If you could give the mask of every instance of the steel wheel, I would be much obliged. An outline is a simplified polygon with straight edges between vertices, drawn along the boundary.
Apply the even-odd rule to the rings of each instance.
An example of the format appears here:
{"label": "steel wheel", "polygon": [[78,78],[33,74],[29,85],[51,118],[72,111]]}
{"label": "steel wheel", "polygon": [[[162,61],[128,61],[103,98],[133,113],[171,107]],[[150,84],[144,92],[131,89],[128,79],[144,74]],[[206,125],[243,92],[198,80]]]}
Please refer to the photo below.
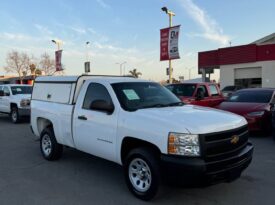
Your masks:
{"label": "steel wheel", "polygon": [[51,154],[52,150],[52,143],[49,135],[48,134],[44,134],[46,135],[43,135],[42,140],[42,150],[46,157],[47,157]]}
{"label": "steel wheel", "polygon": [[17,121],[17,112],[14,110],[13,109],[12,115],[12,119],[14,122]]}
{"label": "steel wheel", "polygon": [[132,160],[129,166],[129,172],[128,170],[129,175],[129,178],[133,187],[138,191],[141,192],[145,192],[150,188],[152,180],[152,177],[150,168],[147,163],[143,160],[139,158],[136,158]]}
{"label": "steel wheel", "polygon": [[19,115],[18,117],[18,112],[17,108],[12,108],[11,113],[11,119],[13,123],[17,123],[19,120],[18,121]]}

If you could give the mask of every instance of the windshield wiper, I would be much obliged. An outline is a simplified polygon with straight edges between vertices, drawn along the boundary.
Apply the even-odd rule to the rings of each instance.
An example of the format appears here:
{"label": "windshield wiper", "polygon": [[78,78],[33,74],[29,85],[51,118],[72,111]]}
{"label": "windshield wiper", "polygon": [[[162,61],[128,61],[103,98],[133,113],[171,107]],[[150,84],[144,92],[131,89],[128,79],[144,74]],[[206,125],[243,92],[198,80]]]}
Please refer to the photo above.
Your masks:
{"label": "windshield wiper", "polygon": [[167,105],[158,103],[159,104],[156,104],[145,106],[140,107],[139,109],[153,108],[167,107]]}
{"label": "windshield wiper", "polygon": [[166,106],[183,106],[185,104],[182,102],[176,102],[174,103],[166,104]]}
{"label": "windshield wiper", "polygon": [[140,107],[139,109],[154,108],[168,107],[177,106],[182,106],[185,104],[182,102],[174,102],[176,103],[163,104],[159,104],[161,103],[151,105],[145,106]]}

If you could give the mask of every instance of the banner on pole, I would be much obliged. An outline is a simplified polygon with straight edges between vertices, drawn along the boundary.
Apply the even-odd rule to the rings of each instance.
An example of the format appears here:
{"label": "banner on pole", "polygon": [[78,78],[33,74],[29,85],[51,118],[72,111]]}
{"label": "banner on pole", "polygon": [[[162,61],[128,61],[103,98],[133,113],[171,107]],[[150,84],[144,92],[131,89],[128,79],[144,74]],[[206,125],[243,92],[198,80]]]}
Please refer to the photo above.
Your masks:
{"label": "banner on pole", "polygon": [[179,54],[178,45],[179,33],[180,29],[180,25],[177,26],[165,28],[160,30],[160,61],[176,59],[178,59],[180,58]]}
{"label": "banner on pole", "polygon": [[55,52],[55,59],[56,67],[56,71],[62,71],[63,70],[62,67],[61,59],[62,57],[62,50],[59,50]]}

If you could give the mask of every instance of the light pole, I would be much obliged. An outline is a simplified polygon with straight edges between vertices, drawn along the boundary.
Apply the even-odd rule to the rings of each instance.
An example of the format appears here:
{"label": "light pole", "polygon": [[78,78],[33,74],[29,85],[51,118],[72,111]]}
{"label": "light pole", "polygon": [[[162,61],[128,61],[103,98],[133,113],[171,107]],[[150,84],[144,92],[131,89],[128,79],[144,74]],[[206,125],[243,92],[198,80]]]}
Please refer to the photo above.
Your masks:
{"label": "light pole", "polygon": [[86,60],[88,63],[89,59],[89,47],[90,43],[88,40],[85,45],[86,45]]}
{"label": "light pole", "polygon": [[[169,17],[169,27],[172,27],[173,23],[172,25],[172,17],[175,16],[175,13],[170,10],[169,11],[167,7],[162,7],[162,11],[164,11]],[[173,61],[169,60],[169,82],[171,85],[172,81],[172,71],[173,73],[172,68],[172,62]]]}
{"label": "light pole", "polygon": [[62,42],[61,40],[52,40],[53,43],[57,45],[57,50],[60,50]]}
{"label": "light pole", "polygon": [[115,63],[119,65],[120,65],[120,75],[122,75],[122,65],[126,64],[128,62],[125,61],[121,63]]}
{"label": "light pole", "polygon": [[194,67],[194,66],[190,68],[184,68],[188,70],[189,74],[189,81],[191,78],[191,72]]}
{"label": "light pole", "polygon": [[89,53],[89,46],[90,42],[88,40],[86,43],[86,62],[84,64],[84,68],[85,74],[88,74],[90,72],[90,68]]}

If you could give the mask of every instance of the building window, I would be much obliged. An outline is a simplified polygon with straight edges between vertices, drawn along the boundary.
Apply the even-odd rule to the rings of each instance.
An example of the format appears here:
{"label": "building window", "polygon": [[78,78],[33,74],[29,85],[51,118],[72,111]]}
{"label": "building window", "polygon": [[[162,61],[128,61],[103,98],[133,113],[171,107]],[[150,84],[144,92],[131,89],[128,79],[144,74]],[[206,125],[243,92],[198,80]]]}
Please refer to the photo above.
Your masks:
{"label": "building window", "polygon": [[251,78],[247,79],[235,79],[235,86],[242,86],[244,88],[258,88],[262,87],[262,78]]}

